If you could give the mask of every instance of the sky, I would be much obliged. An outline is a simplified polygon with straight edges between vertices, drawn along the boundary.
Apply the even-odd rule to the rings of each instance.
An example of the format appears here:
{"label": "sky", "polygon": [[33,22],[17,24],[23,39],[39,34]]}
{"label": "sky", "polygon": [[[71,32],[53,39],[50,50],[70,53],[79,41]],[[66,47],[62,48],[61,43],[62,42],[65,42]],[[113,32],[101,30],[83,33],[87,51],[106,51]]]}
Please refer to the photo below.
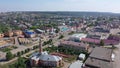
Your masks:
{"label": "sky", "polygon": [[107,12],[120,13],[120,0],[0,0],[0,12],[20,11],[88,11],[93,12],[91,11],[98,12]]}

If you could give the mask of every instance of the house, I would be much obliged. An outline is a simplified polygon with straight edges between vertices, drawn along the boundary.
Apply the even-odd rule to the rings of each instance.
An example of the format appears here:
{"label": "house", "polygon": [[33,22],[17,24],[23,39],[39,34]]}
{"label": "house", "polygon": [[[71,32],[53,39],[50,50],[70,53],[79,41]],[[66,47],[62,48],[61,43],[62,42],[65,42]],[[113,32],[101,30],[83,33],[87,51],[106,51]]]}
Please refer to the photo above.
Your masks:
{"label": "house", "polygon": [[23,34],[24,33],[20,30],[14,30],[13,32],[14,36],[19,36]]}
{"label": "house", "polygon": [[3,38],[4,36],[4,34],[2,33],[0,33],[0,38]]}
{"label": "house", "polygon": [[31,37],[29,38],[34,37],[35,37],[36,34],[35,33],[33,30],[25,30],[24,33],[26,37]]}
{"label": "house", "polygon": [[7,31],[9,32],[5,32],[4,35],[8,37],[12,37],[13,35],[13,31]]}
{"label": "house", "polygon": [[78,42],[70,41],[61,41],[59,45],[60,46],[67,48],[72,48],[76,50],[80,50],[87,51],[89,49],[89,45],[87,44],[82,43]]}
{"label": "house", "polygon": [[85,62],[83,66],[86,68],[113,68],[112,63],[112,57],[111,59],[112,55],[112,49],[110,49],[99,47],[95,47]]}

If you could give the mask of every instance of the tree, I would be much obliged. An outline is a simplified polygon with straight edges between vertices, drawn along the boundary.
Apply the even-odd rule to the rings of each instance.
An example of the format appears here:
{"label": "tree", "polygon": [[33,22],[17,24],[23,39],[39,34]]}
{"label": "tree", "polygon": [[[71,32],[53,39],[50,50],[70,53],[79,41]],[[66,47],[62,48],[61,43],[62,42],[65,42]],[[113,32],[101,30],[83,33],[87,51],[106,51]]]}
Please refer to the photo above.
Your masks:
{"label": "tree", "polygon": [[17,52],[17,56],[21,56],[21,52]]}
{"label": "tree", "polygon": [[100,42],[100,46],[104,46],[104,41],[102,39]]}
{"label": "tree", "polygon": [[25,62],[24,58],[20,57],[18,59],[18,63],[16,65],[17,68],[26,68],[26,66],[24,62]]}
{"label": "tree", "polygon": [[11,60],[13,57],[13,55],[10,51],[6,53],[6,58],[7,60]]}
{"label": "tree", "polygon": [[56,28],[55,33],[59,33],[60,29],[58,28]]}
{"label": "tree", "polygon": [[9,65],[9,68],[26,68],[25,59],[21,57],[19,57],[17,62],[11,65]]}
{"label": "tree", "polygon": [[59,38],[60,39],[64,38],[64,36],[62,35],[60,35]]}

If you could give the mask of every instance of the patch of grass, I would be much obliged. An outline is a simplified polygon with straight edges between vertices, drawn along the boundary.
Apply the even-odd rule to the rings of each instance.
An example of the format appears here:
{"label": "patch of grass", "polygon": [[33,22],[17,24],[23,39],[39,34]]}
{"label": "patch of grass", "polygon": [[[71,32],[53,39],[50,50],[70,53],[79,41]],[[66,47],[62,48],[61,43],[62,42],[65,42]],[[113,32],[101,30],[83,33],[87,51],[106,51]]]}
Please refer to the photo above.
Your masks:
{"label": "patch of grass", "polygon": [[11,51],[9,50],[13,50],[9,48],[4,48],[2,49],[1,50],[1,51],[6,52]]}
{"label": "patch of grass", "polygon": [[0,51],[7,52],[13,49],[17,49],[19,47],[14,46],[10,46],[8,47],[7,47],[0,49]]}
{"label": "patch of grass", "polygon": [[77,58],[77,56],[75,55],[73,56],[72,56],[68,58],[63,58],[64,61],[67,62],[71,63],[72,62],[76,60]]}

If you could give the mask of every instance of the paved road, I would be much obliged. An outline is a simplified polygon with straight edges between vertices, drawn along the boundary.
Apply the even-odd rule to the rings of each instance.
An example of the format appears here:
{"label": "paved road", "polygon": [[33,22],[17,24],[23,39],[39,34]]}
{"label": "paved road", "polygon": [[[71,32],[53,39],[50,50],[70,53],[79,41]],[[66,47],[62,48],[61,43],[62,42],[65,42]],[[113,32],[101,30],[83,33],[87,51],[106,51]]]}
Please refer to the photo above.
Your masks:
{"label": "paved road", "polygon": [[113,68],[120,68],[120,44],[115,46],[118,48],[114,50],[115,55],[115,59],[113,63]]}
{"label": "paved road", "polygon": [[[8,63],[10,63],[18,59],[18,57],[13,58],[12,60],[6,62],[6,61],[5,62],[0,62],[1,65],[3,65]],[[33,50],[23,55],[21,57],[26,57],[26,55],[28,55],[35,52],[36,50]],[[38,49],[37,49],[38,50]]]}

